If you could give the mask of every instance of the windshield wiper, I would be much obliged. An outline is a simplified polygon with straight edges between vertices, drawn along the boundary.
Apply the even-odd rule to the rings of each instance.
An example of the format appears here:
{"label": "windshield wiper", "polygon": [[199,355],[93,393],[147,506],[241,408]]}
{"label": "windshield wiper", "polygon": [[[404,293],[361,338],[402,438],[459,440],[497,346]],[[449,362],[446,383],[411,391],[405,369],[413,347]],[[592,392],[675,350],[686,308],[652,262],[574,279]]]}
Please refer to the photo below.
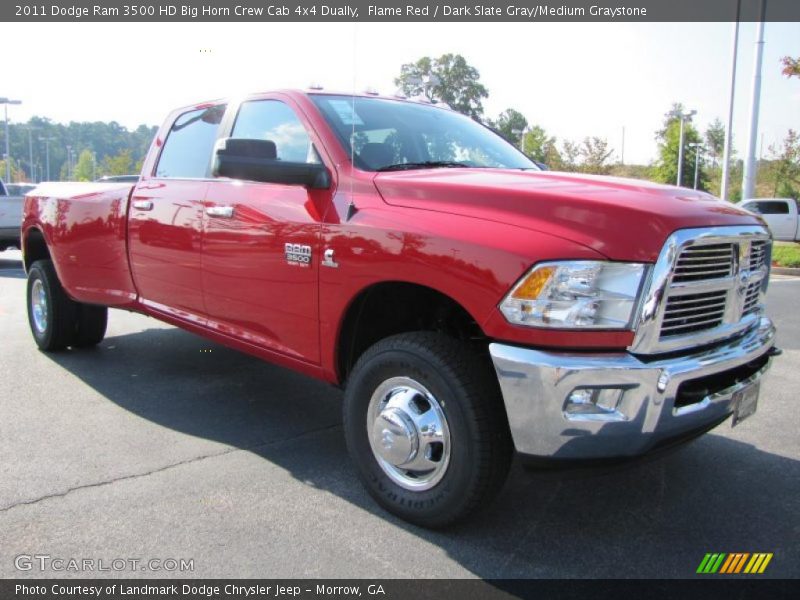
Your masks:
{"label": "windshield wiper", "polygon": [[472,166],[464,162],[448,161],[426,161],[422,162],[410,162],[393,164],[378,168],[377,171],[384,171],[407,170],[433,168],[468,168]]}

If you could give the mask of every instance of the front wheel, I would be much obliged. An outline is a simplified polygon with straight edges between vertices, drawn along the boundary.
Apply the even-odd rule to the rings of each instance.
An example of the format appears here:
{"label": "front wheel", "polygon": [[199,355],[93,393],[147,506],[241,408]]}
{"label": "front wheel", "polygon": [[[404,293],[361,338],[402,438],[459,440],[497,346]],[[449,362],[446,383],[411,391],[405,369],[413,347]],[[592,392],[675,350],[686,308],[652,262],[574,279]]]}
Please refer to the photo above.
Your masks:
{"label": "front wheel", "polygon": [[439,334],[420,332],[390,337],[374,345],[358,361],[347,385],[344,407],[344,428],[349,452],[368,491],[384,508],[406,520],[427,527],[441,527],[461,519],[490,502],[505,481],[512,455],[510,435],[495,375],[488,360],[479,356],[466,344]]}

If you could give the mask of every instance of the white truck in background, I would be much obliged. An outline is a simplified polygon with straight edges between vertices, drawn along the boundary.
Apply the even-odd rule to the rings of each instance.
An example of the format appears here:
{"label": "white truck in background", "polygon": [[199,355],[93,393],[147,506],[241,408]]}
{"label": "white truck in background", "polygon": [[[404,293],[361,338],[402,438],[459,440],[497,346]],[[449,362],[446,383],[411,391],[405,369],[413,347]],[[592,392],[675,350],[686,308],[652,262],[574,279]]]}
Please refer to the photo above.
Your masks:
{"label": "white truck in background", "polygon": [[741,207],[762,216],[772,233],[775,241],[787,241],[800,242],[800,219],[797,200],[790,198],[759,198],[742,200]]}
{"label": "white truck in background", "polygon": [[7,185],[0,179],[0,251],[3,251],[10,247],[20,247],[20,234],[22,215],[22,208],[24,200],[24,195],[28,190],[18,195],[13,188],[13,184]]}

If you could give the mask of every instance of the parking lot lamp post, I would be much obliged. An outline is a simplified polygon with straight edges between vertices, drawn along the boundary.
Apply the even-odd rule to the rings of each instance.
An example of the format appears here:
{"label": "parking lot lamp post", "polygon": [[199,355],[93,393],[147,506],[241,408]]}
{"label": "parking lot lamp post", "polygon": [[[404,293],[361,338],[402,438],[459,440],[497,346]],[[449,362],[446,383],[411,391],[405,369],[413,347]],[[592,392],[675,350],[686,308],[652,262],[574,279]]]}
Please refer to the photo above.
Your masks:
{"label": "parking lot lamp post", "polygon": [[28,128],[29,148],[29,175],[32,183],[36,182],[35,168],[33,160],[32,139],[32,133],[33,127],[29,126]]}
{"label": "parking lot lamp post", "polygon": [[52,137],[40,137],[39,140],[45,142],[46,152],[46,178],[49,182],[50,178],[50,172],[49,151],[49,144],[51,141],[55,141],[56,138]]}
{"label": "parking lot lamp post", "polygon": [[680,119],[679,149],[677,171],[677,178],[676,185],[680,187],[682,179],[683,161],[684,139],[684,135],[685,121],[689,119],[696,114],[697,110],[692,110],[685,114],[682,110],[674,111],[670,114],[675,117]]}
{"label": "parking lot lamp post", "polygon": [[514,129],[513,128],[512,133],[520,136],[520,150],[524,155],[524,136],[526,132],[526,128],[521,128],[523,129]]}
{"label": "parking lot lamp post", "polygon": [[5,98],[0,98],[0,103],[4,104],[5,116],[5,142],[6,150],[5,148],[6,168],[6,182],[11,184],[10,156],[9,133],[8,104],[17,105],[21,104],[21,101],[17,100],[13,100],[3,97]]}
{"label": "parking lot lamp post", "polygon": [[697,190],[698,188],[699,174],[699,159],[701,154],[705,149],[702,143],[689,143],[688,146],[695,149],[695,161],[694,184],[694,189]]}

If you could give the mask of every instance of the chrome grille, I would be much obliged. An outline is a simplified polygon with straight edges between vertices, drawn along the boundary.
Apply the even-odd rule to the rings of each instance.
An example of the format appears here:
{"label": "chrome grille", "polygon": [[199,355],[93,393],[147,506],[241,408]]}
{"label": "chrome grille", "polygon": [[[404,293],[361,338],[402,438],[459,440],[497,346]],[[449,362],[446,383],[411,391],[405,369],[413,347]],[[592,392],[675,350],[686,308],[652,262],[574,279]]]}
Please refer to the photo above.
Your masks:
{"label": "chrome grille", "polygon": [[733,273],[735,244],[727,243],[718,244],[691,246],[683,250],[677,260],[672,281],[677,282],[686,282],[721,278],[728,277]]}
{"label": "chrome grille", "polygon": [[641,308],[634,339],[629,349],[635,354],[654,354],[686,350],[728,339],[745,331],[760,321],[763,297],[770,268],[771,242],[768,230],[760,225],[744,225],[677,230],[667,239],[652,270],[641,303]]}
{"label": "chrome grille", "polygon": [[717,292],[676,296],[668,298],[662,322],[661,337],[685,335],[692,332],[713,328],[721,324],[725,313],[727,293],[723,290]]}

